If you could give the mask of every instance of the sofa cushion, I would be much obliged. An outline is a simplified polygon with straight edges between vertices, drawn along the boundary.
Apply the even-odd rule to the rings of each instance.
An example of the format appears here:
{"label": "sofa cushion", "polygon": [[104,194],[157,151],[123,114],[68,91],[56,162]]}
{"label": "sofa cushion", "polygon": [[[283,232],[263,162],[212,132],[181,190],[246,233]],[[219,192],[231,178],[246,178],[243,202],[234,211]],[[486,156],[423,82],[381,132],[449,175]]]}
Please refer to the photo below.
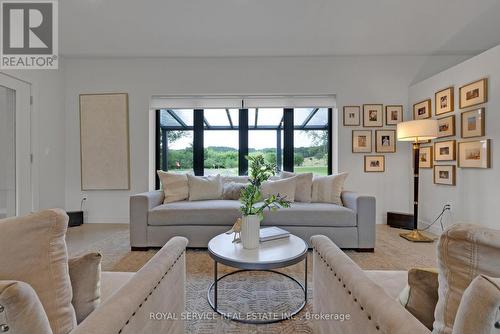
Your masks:
{"label": "sofa cushion", "polygon": [[288,208],[280,208],[279,210],[273,211],[265,210],[263,223],[267,225],[288,226],[316,226],[339,227],[347,227],[356,226],[356,216],[353,210],[342,206],[326,203],[305,203],[295,202]]}
{"label": "sofa cushion", "polygon": [[291,178],[284,179],[273,181],[266,181],[262,183],[261,187],[262,199],[266,199],[274,195],[278,196],[279,195],[283,197],[290,202],[294,202],[295,194],[296,180],[296,176]]}
{"label": "sofa cushion", "polygon": [[500,231],[487,228],[479,225],[457,224],[444,231],[440,238],[438,245],[438,263],[439,271],[438,278],[439,282],[438,297],[435,313],[435,321],[433,327],[433,333],[440,334],[451,334],[459,305],[465,290],[478,275],[485,275],[493,277],[500,277]]}
{"label": "sofa cushion", "polygon": [[162,188],[164,192],[164,203],[168,203],[185,200],[189,198],[189,192],[188,179],[187,174],[170,173],[162,171],[157,171],[157,173],[161,182]]}
{"label": "sofa cushion", "polygon": [[210,200],[221,199],[222,195],[223,187],[220,175],[210,176],[196,176],[188,174],[189,196],[189,201]]}
{"label": "sofa cushion", "polygon": [[342,173],[338,174],[324,176],[320,176],[314,175],[312,183],[312,197],[310,201],[320,203],[330,203],[339,205],[343,205],[341,195],[343,189],[344,183],[347,177],[348,173]]}
{"label": "sofa cushion", "polygon": [[68,258],[65,238],[68,222],[68,217],[65,212],[59,209],[54,209],[32,214],[22,217],[5,219],[0,221],[0,269],[0,280],[16,280],[28,283],[36,292],[44,308],[54,334],[68,333],[76,327],[76,320],[75,311],[71,303],[72,297],[72,288],[68,268]]}
{"label": "sofa cushion", "polygon": [[148,224],[157,226],[170,225],[232,225],[241,215],[239,210],[241,202],[233,200],[207,200],[205,201],[197,201],[193,202],[187,201],[173,202],[156,207],[148,213]]}
{"label": "sofa cushion", "polygon": [[431,268],[426,269],[416,268],[411,268],[408,273],[408,284],[399,296],[399,300],[404,307],[428,328],[432,330],[434,319],[434,312],[438,299],[438,273],[437,269]]}
{"label": "sofa cushion", "polygon": [[75,258],[69,259],[68,264],[73,293],[72,304],[75,310],[77,321],[77,323],[81,323],[87,316],[97,308],[100,302],[100,289],[101,267],[102,254],[93,252]]}
{"label": "sofa cushion", "polygon": [[7,280],[3,281],[0,280],[0,304],[4,309],[0,313],[0,324],[6,324],[9,328],[7,333],[28,334],[51,334],[53,333],[43,307],[36,293],[30,285],[24,282]]}
{"label": "sofa cushion", "polygon": [[280,176],[283,179],[294,177],[296,178],[295,201],[309,203],[311,202],[312,188],[313,173],[301,173],[297,174],[290,172],[283,171]]}

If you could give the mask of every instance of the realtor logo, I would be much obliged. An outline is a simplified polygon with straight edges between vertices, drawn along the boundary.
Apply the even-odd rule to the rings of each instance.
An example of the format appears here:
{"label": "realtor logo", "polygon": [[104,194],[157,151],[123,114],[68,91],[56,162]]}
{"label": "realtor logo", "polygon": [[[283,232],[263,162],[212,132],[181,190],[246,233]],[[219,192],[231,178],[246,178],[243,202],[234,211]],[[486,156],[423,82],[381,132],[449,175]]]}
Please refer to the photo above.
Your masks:
{"label": "realtor logo", "polygon": [[0,69],[58,69],[58,21],[57,0],[11,1],[0,1],[1,7],[1,54]]}

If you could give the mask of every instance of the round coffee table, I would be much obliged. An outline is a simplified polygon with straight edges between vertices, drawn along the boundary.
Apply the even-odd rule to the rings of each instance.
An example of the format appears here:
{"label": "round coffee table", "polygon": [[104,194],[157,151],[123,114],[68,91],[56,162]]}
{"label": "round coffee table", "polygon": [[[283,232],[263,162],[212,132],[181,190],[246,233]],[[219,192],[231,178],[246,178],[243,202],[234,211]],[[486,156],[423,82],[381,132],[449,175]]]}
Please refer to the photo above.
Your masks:
{"label": "round coffee table", "polygon": [[[301,311],[307,303],[307,254],[308,246],[306,242],[300,238],[294,235],[284,238],[260,243],[259,248],[251,250],[244,249],[241,243],[232,243],[233,237],[232,235],[221,234],[209,240],[208,251],[211,257],[214,261],[214,281],[208,289],[207,298],[210,305],[214,311],[228,319],[244,323],[259,324],[273,323],[289,319]],[[289,312],[280,314],[281,316],[270,319],[244,319],[230,315],[218,309],[218,283],[223,279],[231,275],[246,271],[264,271],[273,273],[284,276],[300,286],[304,294],[304,299],[298,308]],[[273,270],[296,264],[304,260],[305,265],[304,280],[303,284],[296,279],[286,274]],[[239,270],[218,277],[218,263],[239,269]],[[211,294],[212,288],[214,291],[214,297],[212,301]]]}

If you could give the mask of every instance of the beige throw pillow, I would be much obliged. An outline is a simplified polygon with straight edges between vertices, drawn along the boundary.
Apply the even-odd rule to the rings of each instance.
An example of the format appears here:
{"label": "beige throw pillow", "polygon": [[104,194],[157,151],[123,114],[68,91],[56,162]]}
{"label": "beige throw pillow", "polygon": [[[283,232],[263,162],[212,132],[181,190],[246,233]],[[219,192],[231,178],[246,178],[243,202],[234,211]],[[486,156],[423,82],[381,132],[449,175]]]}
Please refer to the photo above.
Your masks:
{"label": "beige throw pillow", "polygon": [[342,173],[326,176],[320,176],[314,175],[312,183],[312,197],[311,201],[319,203],[330,203],[339,205],[343,205],[341,195],[345,181],[349,173]]}
{"label": "beige throw pillow", "polygon": [[285,179],[273,181],[266,181],[262,183],[261,188],[261,193],[264,200],[272,195],[279,195],[285,197],[286,201],[294,202],[295,194],[296,183],[296,179],[297,178],[294,177]]}
{"label": "beige throw pillow", "polygon": [[90,253],[79,257],[70,259],[68,263],[69,267],[69,272],[73,293],[72,304],[75,310],[78,325],[80,323],[99,306],[100,300],[100,288],[101,266],[102,255],[99,253]]}
{"label": "beige throw pillow", "polygon": [[0,220],[0,280],[13,280],[26,282],[34,289],[44,308],[54,334],[68,334],[76,325],[76,318],[74,309],[71,303],[72,297],[72,288],[68,268],[68,258],[65,237],[68,221],[68,217],[64,211],[57,209],[40,212],[22,217]]}
{"label": "beige throw pillow", "polygon": [[6,324],[9,328],[7,333],[26,334],[53,334],[49,322],[44,309],[36,293],[30,285],[26,283],[17,281],[9,281],[0,281],[0,305],[4,308],[0,315],[0,324]]}
{"label": "beige throw pillow", "polygon": [[464,292],[475,278],[480,275],[486,275],[492,277],[500,277],[500,231],[476,225],[464,224],[456,224],[445,231],[440,237],[438,244],[439,287],[438,292],[439,296],[435,312],[435,321],[433,327],[433,334],[451,334],[458,308]]}
{"label": "beige throw pillow", "polygon": [[172,173],[161,171],[157,171],[159,177],[161,182],[164,193],[164,204],[173,202],[182,201],[188,199],[189,194],[188,179],[187,174],[182,174]]}
{"label": "beige throw pillow", "polygon": [[404,307],[429,329],[432,330],[434,319],[434,312],[438,299],[438,270],[433,268],[426,269],[414,268],[409,270],[408,275],[408,286],[400,293],[399,300]]}
{"label": "beige throw pillow", "polygon": [[246,186],[246,184],[233,182],[229,182],[229,183],[224,184],[222,198],[225,200],[239,200],[241,192]]}
{"label": "beige throw pillow", "polygon": [[291,172],[283,171],[281,174],[281,179],[291,178],[292,177],[296,177],[295,201],[300,202],[310,203],[312,195],[312,187],[313,173],[304,173],[296,174]]}
{"label": "beige throw pillow", "polygon": [[222,185],[222,181],[220,175],[212,176],[198,176],[188,175],[189,193],[189,201],[210,200],[221,199],[223,190]]}

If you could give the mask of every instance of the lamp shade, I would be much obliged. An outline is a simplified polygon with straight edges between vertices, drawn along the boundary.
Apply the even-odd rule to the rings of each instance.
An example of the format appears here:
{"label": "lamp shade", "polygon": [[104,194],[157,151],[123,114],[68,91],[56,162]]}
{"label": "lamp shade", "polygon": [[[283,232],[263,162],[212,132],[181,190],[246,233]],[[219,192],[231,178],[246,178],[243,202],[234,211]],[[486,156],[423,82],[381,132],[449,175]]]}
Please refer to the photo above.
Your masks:
{"label": "lamp shade", "polygon": [[429,119],[423,120],[415,120],[403,122],[397,124],[397,139],[400,141],[411,141],[416,142],[425,141],[437,138],[438,129],[438,125],[437,120]]}

